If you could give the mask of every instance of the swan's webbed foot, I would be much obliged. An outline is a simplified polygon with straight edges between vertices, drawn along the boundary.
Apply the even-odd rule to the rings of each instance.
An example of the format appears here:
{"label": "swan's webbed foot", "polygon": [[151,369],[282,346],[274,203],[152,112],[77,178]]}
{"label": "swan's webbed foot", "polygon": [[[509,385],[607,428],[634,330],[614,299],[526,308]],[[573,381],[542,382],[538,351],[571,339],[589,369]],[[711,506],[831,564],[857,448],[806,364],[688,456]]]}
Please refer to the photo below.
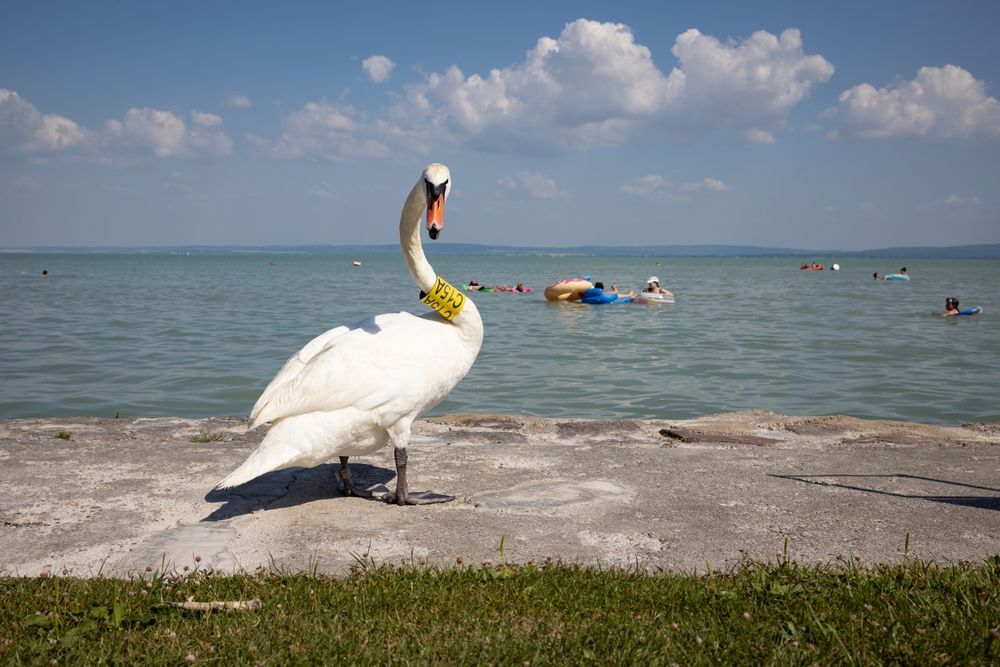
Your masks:
{"label": "swan's webbed foot", "polygon": [[385,484],[377,484],[369,488],[356,487],[351,479],[351,470],[347,465],[347,456],[340,456],[340,470],[337,471],[337,479],[339,479],[341,484],[341,492],[346,496],[357,498],[363,498],[366,500],[381,500],[387,502],[395,502],[389,500],[390,495],[395,499],[395,494],[391,492]]}
{"label": "swan's webbed foot", "polygon": [[336,474],[342,485],[342,492],[344,496],[371,499],[384,500],[389,493],[388,489],[385,485],[379,484],[367,489],[354,486],[348,464],[348,457],[340,456],[341,467]]}
{"label": "swan's webbed foot", "polygon": [[385,497],[385,502],[401,505],[422,505],[448,502],[454,500],[455,496],[430,491],[408,492],[407,477],[407,453],[406,449],[398,447],[394,449],[394,456],[397,472],[397,481],[395,491],[387,493]]}
{"label": "swan's webbed foot", "polygon": [[384,498],[385,502],[392,504],[405,505],[422,505],[449,502],[454,500],[455,496],[449,495],[427,490],[429,491],[411,491],[401,498],[396,491],[388,492]]}

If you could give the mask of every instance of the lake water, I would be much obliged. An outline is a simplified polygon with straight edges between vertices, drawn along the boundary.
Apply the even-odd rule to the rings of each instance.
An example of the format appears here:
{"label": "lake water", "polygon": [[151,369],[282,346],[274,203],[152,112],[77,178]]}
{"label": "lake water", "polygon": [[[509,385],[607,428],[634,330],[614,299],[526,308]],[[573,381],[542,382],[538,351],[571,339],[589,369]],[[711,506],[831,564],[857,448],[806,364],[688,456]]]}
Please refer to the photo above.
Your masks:
{"label": "lake water", "polygon": [[[484,293],[473,296],[487,327],[483,348],[471,372],[432,414],[465,411],[564,417],[684,419],[725,411],[759,408],[793,415],[838,414],[952,424],[1000,419],[1000,261],[839,259],[842,271],[800,272],[799,264],[812,259],[434,256],[432,244],[427,252],[438,273],[456,285],[474,278],[484,284],[522,281],[535,289],[532,294]],[[0,254],[0,417],[94,415],[203,417],[246,414],[266,384],[288,356],[319,332],[381,312],[424,312],[413,284],[399,257],[358,257],[364,265],[353,268],[350,257],[262,254],[228,256],[39,254]],[[541,289],[557,279],[584,275],[638,290],[652,273],[677,294],[677,304],[667,306],[558,304],[545,302]],[[980,317],[936,318],[947,296],[958,296],[963,308],[981,304],[986,310]],[[905,262],[913,278],[909,283],[874,282],[872,272],[896,272]]]}

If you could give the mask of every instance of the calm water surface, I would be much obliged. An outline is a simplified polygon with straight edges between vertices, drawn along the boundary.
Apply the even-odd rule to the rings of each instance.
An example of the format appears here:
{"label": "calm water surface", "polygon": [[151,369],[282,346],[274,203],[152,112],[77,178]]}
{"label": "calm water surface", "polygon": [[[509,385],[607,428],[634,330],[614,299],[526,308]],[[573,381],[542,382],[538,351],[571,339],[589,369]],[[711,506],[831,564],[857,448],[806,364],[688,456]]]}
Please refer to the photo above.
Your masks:
{"label": "calm water surface", "polygon": [[[428,254],[437,271],[456,285],[474,277],[483,284],[525,282],[536,290],[531,294],[484,293],[473,296],[487,326],[483,349],[470,374],[432,414],[467,411],[556,416],[684,419],[722,411],[758,408],[789,414],[841,414],[953,424],[1000,419],[1000,261],[913,260],[905,262],[914,278],[908,283],[873,282],[871,273],[897,271],[899,260],[838,259],[842,271],[802,272],[794,259],[755,259],[539,257],[437,257]],[[398,257],[372,257],[355,269],[350,258],[289,255],[191,256],[127,255],[8,255],[0,256],[0,417],[96,415],[196,417],[245,414],[283,361],[317,333],[382,312],[423,312],[414,285]],[[541,289],[555,279],[584,275],[638,289],[654,273],[678,296],[673,306],[549,304]],[[947,295],[958,296],[963,307],[983,304],[986,314],[975,318],[935,318]]]}

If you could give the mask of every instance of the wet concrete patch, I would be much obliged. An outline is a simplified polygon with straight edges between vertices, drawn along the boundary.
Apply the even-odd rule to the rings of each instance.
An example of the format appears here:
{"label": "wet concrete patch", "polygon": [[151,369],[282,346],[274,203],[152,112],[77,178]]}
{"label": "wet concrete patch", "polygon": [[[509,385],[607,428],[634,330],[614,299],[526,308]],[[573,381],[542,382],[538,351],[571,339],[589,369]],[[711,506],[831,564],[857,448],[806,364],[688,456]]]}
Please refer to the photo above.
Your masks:
{"label": "wet concrete patch", "polygon": [[556,508],[590,502],[618,500],[627,498],[629,493],[626,488],[616,483],[602,480],[576,481],[554,479],[528,482],[505,489],[486,491],[472,496],[469,500],[475,507],[498,508]]}

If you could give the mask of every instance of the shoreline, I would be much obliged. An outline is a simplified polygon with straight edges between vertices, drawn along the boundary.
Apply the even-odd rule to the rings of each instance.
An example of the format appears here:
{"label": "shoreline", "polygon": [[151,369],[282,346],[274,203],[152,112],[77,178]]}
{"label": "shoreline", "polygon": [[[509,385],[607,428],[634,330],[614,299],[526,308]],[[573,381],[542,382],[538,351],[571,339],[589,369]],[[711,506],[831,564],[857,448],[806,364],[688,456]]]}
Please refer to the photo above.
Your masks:
{"label": "shoreline", "polygon": [[[732,567],[746,557],[767,562],[783,555],[805,564],[844,560],[869,564],[895,562],[907,556],[942,562],[978,561],[1000,552],[1000,422],[947,426],[835,416],[792,417],[750,410],[686,420],[552,419],[506,415],[458,414],[422,419],[415,423],[410,459],[411,486],[456,494],[450,504],[402,508],[340,495],[333,465],[269,473],[239,488],[220,492],[213,487],[258,444],[266,429],[248,432],[242,418],[61,418],[0,420],[0,575],[126,576],[150,569],[210,568],[222,572],[261,567],[343,574],[362,557],[378,563],[423,563],[439,565],[556,560],[590,566],[700,571]],[[350,460],[356,485],[394,484],[390,449]]]}

